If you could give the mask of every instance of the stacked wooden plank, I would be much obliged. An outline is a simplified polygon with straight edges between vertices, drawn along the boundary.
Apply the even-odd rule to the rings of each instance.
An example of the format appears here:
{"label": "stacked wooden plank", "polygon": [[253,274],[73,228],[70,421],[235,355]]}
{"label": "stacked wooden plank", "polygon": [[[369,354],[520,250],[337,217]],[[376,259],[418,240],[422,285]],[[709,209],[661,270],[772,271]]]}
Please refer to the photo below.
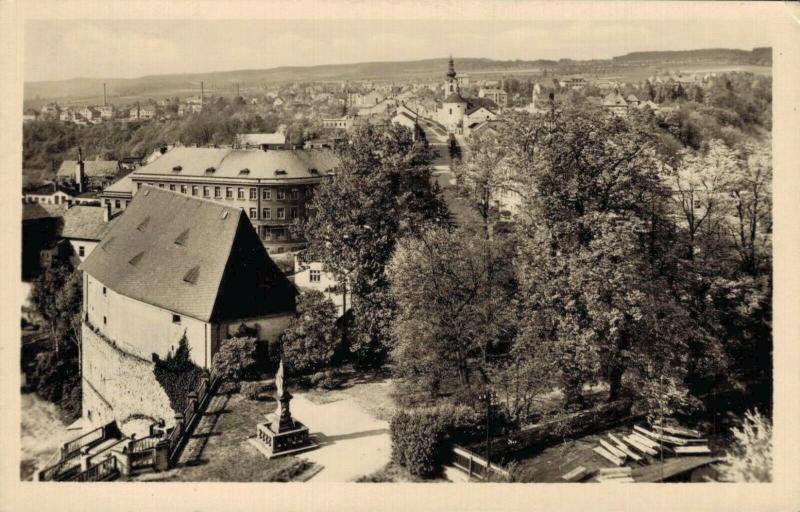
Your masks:
{"label": "stacked wooden plank", "polygon": [[620,457],[610,452],[602,446],[594,447],[593,451],[617,466],[622,466],[625,461],[625,457]]}
{"label": "stacked wooden plank", "polygon": [[632,471],[630,467],[622,467],[618,468],[605,468],[599,469],[595,481],[603,483],[630,483],[634,482],[632,475]]}
{"label": "stacked wooden plank", "polygon": [[583,466],[578,466],[566,474],[562,475],[562,479],[568,482],[579,482],[588,478],[594,473]]}
{"label": "stacked wooden plank", "polygon": [[[692,455],[710,455],[707,441],[699,432],[678,426],[666,426],[654,425],[648,428],[636,424],[627,435],[608,433],[606,438],[600,439],[598,445],[593,447],[593,451],[616,467],[604,468],[598,471],[594,481],[633,482],[631,467],[624,465],[630,461],[634,466],[647,465],[660,455],[673,455],[677,456]],[[565,481],[583,481],[591,475],[581,466],[562,476]]]}
{"label": "stacked wooden plank", "polygon": [[625,454],[629,458],[635,462],[642,462],[643,458],[632,450],[621,440],[612,434],[609,433],[608,436],[611,441],[617,449]]}
{"label": "stacked wooden plank", "polygon": [[655,432],[653,432],[638,426],[633,427],[635,430],[643,435],[660,442],[670,445],[670,450],[676,455],[707,455],[711,453],[706,439],[702,438],[698,432],[680,427],[662,427],[657,425],[652,427]]}

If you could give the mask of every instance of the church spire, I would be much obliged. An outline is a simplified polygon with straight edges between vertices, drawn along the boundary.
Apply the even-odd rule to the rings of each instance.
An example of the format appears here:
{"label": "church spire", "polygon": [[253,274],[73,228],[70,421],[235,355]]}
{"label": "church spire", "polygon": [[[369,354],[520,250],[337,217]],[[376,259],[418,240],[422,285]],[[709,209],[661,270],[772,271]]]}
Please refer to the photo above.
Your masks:
{"label": "church spire", "polygon": [[448,69],[448,71],[446,75],[449,79],[455,79],[456,75],[456,74],[454,66],[454,62],[451,54],[449,58]]}

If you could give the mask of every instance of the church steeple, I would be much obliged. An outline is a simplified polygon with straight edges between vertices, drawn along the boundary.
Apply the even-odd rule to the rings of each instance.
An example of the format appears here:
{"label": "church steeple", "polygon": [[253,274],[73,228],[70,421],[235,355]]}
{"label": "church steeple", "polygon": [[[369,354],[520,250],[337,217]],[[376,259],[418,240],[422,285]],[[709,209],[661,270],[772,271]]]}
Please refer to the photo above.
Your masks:
{"label": "church steeple", "polygon": [[454,62],[451,54],[449,60],[448,66],[448,70],[446,74],[446,79],[444,85],[444,97],[446,98],[453,94],[459,94],[458,83],[456,79],[456,72],[454,66]]}
{"label": "church steeple", "polygon": [[448,66],[448,71],[446,75],[449,79],[453,80],[456,76],[456,72],[454,66],[454,62],[452,56],[450,54]]}

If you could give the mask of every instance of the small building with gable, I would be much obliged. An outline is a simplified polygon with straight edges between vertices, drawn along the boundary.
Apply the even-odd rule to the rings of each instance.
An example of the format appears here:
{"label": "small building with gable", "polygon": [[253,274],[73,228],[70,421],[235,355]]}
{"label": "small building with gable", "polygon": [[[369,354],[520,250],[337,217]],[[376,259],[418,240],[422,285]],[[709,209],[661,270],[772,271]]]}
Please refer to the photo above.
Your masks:
{"label": "small building with gable", "polygon": [[297,292],[266,252],[246,215],[240,209],[148,186],[143,188],[79,268],[83,273],[82,369],[83,375],[83,420],[91,426],[116,420],[124,430],[127,421],[144,418],[174,425],[174,410],[166,393],[154,374],[155,361],[175,352],[181,340],[185,340],[193,362],[201,368],[209,368],[221,342],[234,335],[243,325],[256,332],[259,340],[274,341],[293,318]]}

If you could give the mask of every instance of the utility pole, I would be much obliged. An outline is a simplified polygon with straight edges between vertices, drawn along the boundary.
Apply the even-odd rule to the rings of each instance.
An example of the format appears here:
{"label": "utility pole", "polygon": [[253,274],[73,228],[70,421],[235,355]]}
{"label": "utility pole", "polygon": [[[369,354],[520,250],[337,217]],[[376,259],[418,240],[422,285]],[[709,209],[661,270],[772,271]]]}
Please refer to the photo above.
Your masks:
{"label": "utility pole", "polygon": [[204,83],[205,82],[201,81],[201,105],[204,105]]}
{"label": "utility pole", "polygon": [[490,455],[491,457],[490,447],[491,449],[490,442],[491,437],[490,434],[490,428],[492,393],[488,388],[483,394],[479,396],[479,400],[484,400],[486,404],[486,435],[485,448],[486,468],[484,476],[484,480],[489,477],[489,472],[491,469]]}
{"label": "utility pole", "polygon": [[659,437],[660,470],[660,481],[663,482],[664,476],[663,444],[663,437],[664,429],[663,431],[664,423],[664,405],[663,382],[663,368],[660,377],[660,418],[661,434]]}

